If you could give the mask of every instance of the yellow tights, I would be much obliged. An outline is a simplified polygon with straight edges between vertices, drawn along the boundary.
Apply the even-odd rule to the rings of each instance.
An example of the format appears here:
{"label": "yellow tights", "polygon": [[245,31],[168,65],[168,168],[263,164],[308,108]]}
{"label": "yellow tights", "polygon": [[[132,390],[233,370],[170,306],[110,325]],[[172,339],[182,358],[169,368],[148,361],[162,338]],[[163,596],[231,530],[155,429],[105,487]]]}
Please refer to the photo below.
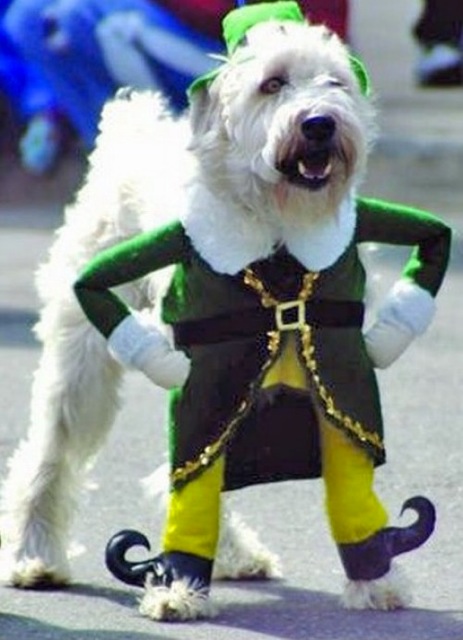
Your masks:
{"label": "yellow tights", "polygon": [[[322,463],[326,508],[333,538],[336,543],[355,543],[366,539],[387,524],[387,513],[373,490],[374,467],[368,456],[335,426],[329,422],[321,409],[317,407],[318,418],[321,440]],[[222,455],[202,475],[182,488],[171,493],[163,543],[164,551],[182,551],[210,559],[214,558],[217,544],[220,518],[220,498],[223,482],[225,460]],[[283,381],[287,385],[300,389],[307,389],[305,370],[296,355],[294,336],[290,335],[280,357],[268,373],[262,387],[268,387]]]}

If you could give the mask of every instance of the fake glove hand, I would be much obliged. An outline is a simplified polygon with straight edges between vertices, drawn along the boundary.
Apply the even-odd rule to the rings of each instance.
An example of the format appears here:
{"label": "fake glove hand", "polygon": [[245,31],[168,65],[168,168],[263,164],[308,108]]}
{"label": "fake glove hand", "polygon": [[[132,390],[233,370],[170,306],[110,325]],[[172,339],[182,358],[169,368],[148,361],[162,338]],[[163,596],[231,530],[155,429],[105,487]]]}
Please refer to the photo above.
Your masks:
{"label": "fake glove hand", "polygon": [[435,300],[428,291],[420,287],[410,280],[403,279],[396,282],[388,294],[384,303],[379,310],[377,320],[367,332],[364,337],[367,352],[374,366],[378,368],[387,368],[401,355],[415,338],[427,329],[434,315],[435,309]]}
{"label": "fake glove hand", "polygon": [[108,347],[111,354],[117,361],[125,367],[139,369],[153,382],[163,388],[168,389],[183,385],[188,376],[190,368],[190,362],[183,352],[175,350],[164,335],[155,325],[151,317],[147,314],[133,312],[128,316],[113,330],[108,340]]}

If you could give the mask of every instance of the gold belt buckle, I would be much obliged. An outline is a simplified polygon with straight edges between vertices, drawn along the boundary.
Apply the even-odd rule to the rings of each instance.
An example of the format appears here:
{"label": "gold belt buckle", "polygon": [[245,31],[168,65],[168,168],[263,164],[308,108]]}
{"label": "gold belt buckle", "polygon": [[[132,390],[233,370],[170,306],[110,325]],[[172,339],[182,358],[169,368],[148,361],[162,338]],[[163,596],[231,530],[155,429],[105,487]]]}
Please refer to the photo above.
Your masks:
{"label": "gold belt buckle", "polygon": [[[276,306],[275,313],[275,320],[278,331],[286,331],[298,329],[302,329],[306,325],[305,314],[305,302],[301,299],[292,301],[281,303]],[[297,319],[291,322],[285,322],[284,315],[287,312],[293,310],[297,310]]]}

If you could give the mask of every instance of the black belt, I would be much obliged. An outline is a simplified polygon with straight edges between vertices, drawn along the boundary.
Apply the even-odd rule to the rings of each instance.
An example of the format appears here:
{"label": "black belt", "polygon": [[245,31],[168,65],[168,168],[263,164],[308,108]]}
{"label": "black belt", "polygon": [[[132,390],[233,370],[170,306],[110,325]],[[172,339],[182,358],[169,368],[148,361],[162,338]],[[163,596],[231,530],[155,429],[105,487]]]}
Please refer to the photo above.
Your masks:
{"label": "black belt", "polygon": [[270,308],[261,307],[246,309],[234,314],[223,314],[200,320],[182,322],[173,324],[174,339],[177,346],[184,347],[216,343],[246,338],[271,331],[284,331],[300,329],[306,325],[317,328],[322,327],[332,328],[339,327],[361,327],[364,319],[364,304],[359,301],[312,300],[308,302],[300,300],[295,300],[282,303]]}

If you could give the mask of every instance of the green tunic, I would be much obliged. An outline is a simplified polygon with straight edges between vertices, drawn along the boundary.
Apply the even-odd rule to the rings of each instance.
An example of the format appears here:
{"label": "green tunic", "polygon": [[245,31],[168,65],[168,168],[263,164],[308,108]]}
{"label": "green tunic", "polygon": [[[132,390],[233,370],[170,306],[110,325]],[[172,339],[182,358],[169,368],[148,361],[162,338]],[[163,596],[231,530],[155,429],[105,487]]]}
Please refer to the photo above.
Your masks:
{"label": "green tunic", "polygon": [[[218,274],[200,257],[180,222],[139,235],[96,256],[80,276],[75,286],[77,296],[88,318],[106,338],[131,311],[111,289],[169,265],[175,265],[174,275],[162,303],[162,319],[167,324],[206,319],[223,314],[233,314],[294,299],[363,301],[365,293],[365,271],[358,254],[358,243],[371,242],[409,246],[413,248],[402,274],[434,296],[440,287],[449,259],[450,229],[441,220],[422,211],[376,200],[358,199],[357,204],[357,224],[351,243],[334,264],[316,273],[307,271],[296,259],[283,249],[233,275]],[[263,403],[260,388],[263,377],[279,353],[286,333],[276,329],[271,332],[234,340],[183,347],[191,361],[190,373],[184,386],[171,391],[169,430],[173,487],[177,488],[197,476],[220,454],[226,452],[225,490],[255,483],[295,478],[317,477],[321,474],[317,424],[309,395],[284,392]],[[307,384],[333,422],[370,455],[376,465],[384,462],[383,424],[376,376],[366,351],[361,327],[327,328],[306,326],[296,329],[299,355],[307,370]]]}

